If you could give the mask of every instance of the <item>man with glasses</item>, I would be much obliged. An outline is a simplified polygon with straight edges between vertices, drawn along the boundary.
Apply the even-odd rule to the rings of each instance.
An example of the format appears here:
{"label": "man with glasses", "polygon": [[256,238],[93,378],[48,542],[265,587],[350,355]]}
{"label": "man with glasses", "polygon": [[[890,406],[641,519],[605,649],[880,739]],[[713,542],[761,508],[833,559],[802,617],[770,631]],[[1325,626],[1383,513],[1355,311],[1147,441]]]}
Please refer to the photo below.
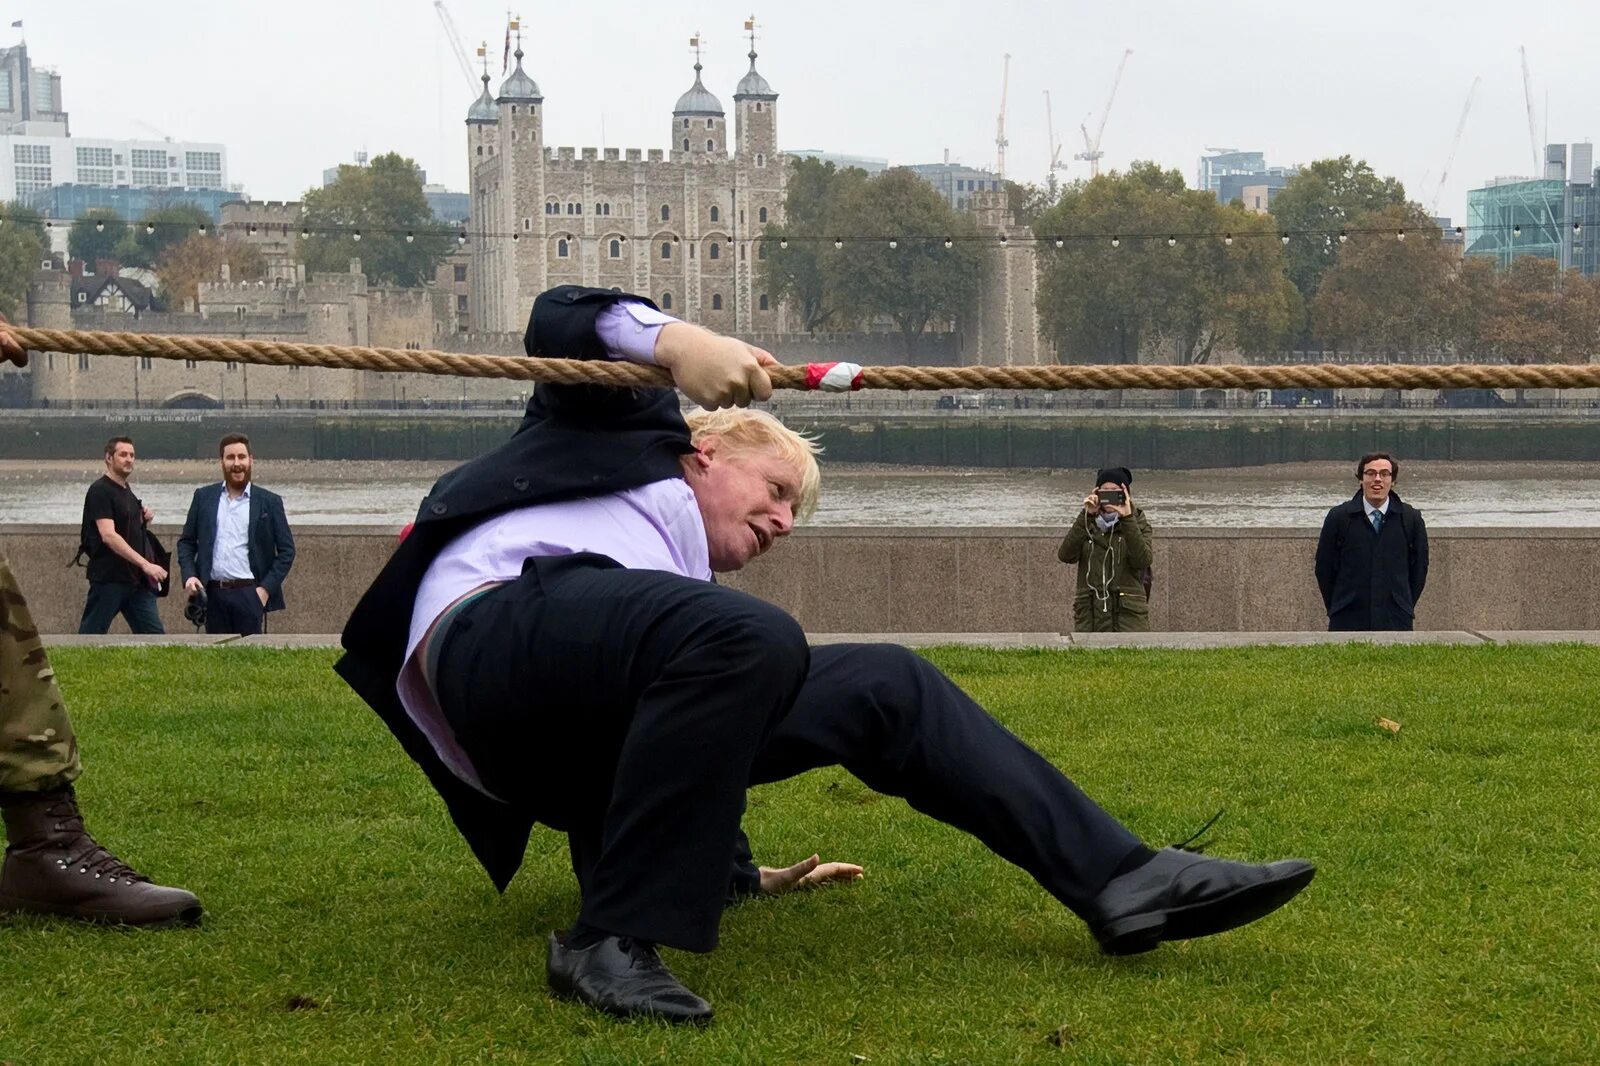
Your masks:
{"label": "man with glasses", "polygon": [[1415,606],[1425,586],[1428,566],[1427,531],[1420,511],[1404,503],[1393,489],[1399,475],[1399,463],[1386,453],[1372,453],[1362,457],[1355,472],[1361,487],[1353,498],[1329,510],[1323,524],[1316,553],[1315,573],[1328,616],[1330,631],[1412,631]]}

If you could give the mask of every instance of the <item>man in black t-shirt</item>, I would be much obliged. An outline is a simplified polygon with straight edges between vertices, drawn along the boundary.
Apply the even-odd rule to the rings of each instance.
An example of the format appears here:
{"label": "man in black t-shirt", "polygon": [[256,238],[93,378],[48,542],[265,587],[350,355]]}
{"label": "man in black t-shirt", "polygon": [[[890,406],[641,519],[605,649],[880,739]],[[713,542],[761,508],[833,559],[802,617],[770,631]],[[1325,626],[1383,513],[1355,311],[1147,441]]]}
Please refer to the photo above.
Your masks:
{"label": "man in black t-shirt", "polygon": [[87,571],[89,591],[79,629],[79,634],[106,634],[113,618],[120,612],[134,633],[162,634],[164,630],[157,608],[155,591],[167,576],[166,570],[147,558],[146,527],[152,516],[127,485],[135,464],[135,449],[130,437],[115,437],[106,442],[104,457],[106,473],[89,487],[85,497],[80,550],[88,555]]}

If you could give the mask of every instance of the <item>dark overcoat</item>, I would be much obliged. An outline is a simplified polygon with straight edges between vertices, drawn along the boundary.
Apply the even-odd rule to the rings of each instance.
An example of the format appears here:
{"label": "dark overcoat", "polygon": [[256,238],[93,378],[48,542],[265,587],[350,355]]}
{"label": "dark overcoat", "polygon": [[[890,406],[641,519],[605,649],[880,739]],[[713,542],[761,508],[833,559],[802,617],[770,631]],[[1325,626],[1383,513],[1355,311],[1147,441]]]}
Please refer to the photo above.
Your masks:
{"label": "dark overcoat", "polygon": [[1422,514],[1391,491],[1387,516],[1380,532],[1373,529],[1358,491],[1353,498],[1329,510],[1323,524],[1316,553],[1315,573],[1332,631],[1412,630],[1416,603],[1422,594],[1428,571],[1428,542]]}

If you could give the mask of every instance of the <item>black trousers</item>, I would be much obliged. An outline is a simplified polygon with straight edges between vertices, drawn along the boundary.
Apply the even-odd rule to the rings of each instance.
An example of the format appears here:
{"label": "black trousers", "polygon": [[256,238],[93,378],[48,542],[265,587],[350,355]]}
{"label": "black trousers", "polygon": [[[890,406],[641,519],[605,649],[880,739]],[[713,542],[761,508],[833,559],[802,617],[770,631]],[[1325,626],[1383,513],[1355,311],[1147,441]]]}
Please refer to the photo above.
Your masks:
{"label": "black trousers", "polygon": [[214,580],[206,586],[207,602],[205,631],[210,634],[234,634],[249,635],[263,632],[265,609],[254,587],[223,588]]}
{"label": "black trousers", "polygon": [[1041,757],[1017,740],[936,669],[907,650],[886,644],[807,647],[797,623],[778,608],[733,590],[656,571],[624,570],[599,556],[531,560],[521,579],[468,606],[445,634],[435,683],[442,707],[488,789],[567,835],[583,898],[580,919],[591,926],[689,950],[714,948],[747,786],[839,764],[875,790],[905,798],[914,808],[976,835],[998,854],[1025,869],[1067,906],[1079,912],[1139,841]]}

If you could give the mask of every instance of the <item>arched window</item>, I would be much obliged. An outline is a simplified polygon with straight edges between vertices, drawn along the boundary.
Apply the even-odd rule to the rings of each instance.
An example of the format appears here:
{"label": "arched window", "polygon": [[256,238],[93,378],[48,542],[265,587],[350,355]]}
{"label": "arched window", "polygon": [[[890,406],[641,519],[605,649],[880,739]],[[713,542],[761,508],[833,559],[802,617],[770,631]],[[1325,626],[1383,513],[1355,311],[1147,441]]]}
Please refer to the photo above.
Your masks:
{"label": "arched window", "polygon": [[661,245],[661,259],[666,260],[671,260],[671,242],[663,242]]}
{"label": "arched window", "polygon": [[684,118],[682,122],[683,128],[687,130],[690,126],[690,119]]}
{"label": "arched window", "polygon": [[689,151],[690,142],[686,137],[682,143],[683,149],[685,152]]}
{"label": "arched window", "polygon": [[714,205],[710,207],[710,221],[714,223],[720,221],[720,215],[719,208]]}
{"label": "arched window", "polygon": [[766,244],[764,242],[757,244],[758,260],[765,260],[767,257],[767,249]]}
{"label": "arched window", "polygon": [[594,208],[594,212],[597,216],[602,214],[602,206],[600,203],[596,203]]}
{"label": "arched window", "polygon": [[661,306],[663,310],[670,310],[672,307],[672,294],[669,292],[665,292],[662,297]]}
{"label": "arched window", "polygon": [[709,245],[708,257],[713,260],[716,260],[720,258],[720,245],[714,242]]}
{"label": "arched window", "polygon": [[715,123],[715,119],[709,118],[706,121],[706,128],[710,129],[714,128]]}
{"label": "arched window", "polygon": [[755,109],[758,113],[763,110],[763,102],[757,101],[755,104]]}
{"label": "arched window", "polygon": [[483,146],[479,145],[476,149],[476,154],[481,157],[484,153]]}
{"label": "arched window", "polygon": [[604,206],[604,213],[608,218],[611,214],[611,206],[608,202],[602,206]]}
{"label": "arched window", "polygon": [[765,311],[769,310],[769,298],[767,294],[764,293],[759,295],[758,302],[758,310]]}
{"label": "arched window", "polygon": [[609,256],[613,259],[621,258],[621,242],[617,239],[612,239],[609,243]]}
{"label": "arched window", "polygon": [[756,157],[756,166],[759,168],[764,168],[765,164],[765,155],[758,153]]}
{"label": "arched window", "polygon": [[558,240],[557,245],[557,254],[558,258],[567,258],[569,255],[569,245],[567,239],[563,238]]}
{"label": "arched window", "polygon": [[713,294],[712,299],[712,310],[721,310],[723,305],[721,294]]}
{"label": "arched window", "polygon": [[709,152],[714,151],[715,145],[713,140],[708,139],[706,143],[706,150]]}
{"label": "arched window", "polygon": [[519,113],[518,105],[513,104],[511,110],[512,114],[515,115]]}
{"label": "arched window", "polygon": [[758,221],[765,224],[768,220],[768,210],[765,206],[758,209]]}
{"label": "arched window", "polygon": [[670,206],[663,204],[660,210],[660,217],[662,221],[670,221]]}

